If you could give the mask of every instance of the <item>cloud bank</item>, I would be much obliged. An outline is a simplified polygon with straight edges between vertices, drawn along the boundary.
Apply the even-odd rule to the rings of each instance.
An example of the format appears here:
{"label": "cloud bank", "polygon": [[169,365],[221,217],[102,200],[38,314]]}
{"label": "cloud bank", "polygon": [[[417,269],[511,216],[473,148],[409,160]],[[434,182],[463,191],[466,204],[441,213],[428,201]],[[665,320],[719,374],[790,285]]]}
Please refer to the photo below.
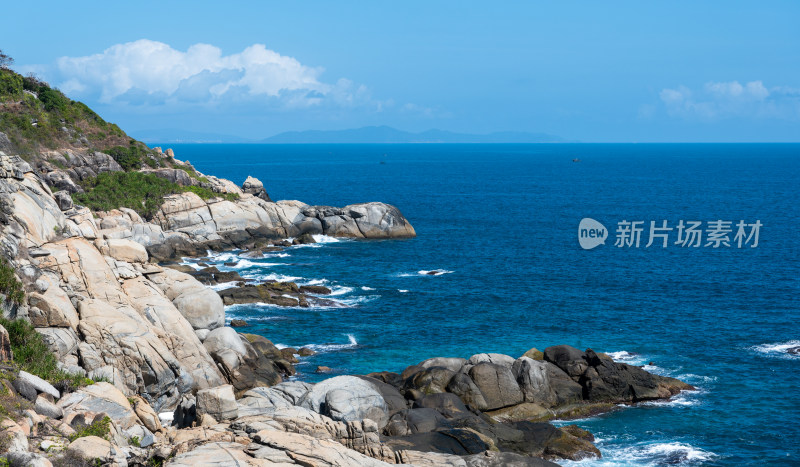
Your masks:
{"label": "cloud bank", "polygon": [[751,81],[743,85],[736,81],[730,82],[708,82],[700,91],[694,91],[684,86],[673,89],[663,89],[659,96],[667,111],[671,115],[686,118],[697,118],[708,120],[737,117],[791,119],[800,119],[800,89],[783,86],[767,88],[762,81]]}
{"label": "cloud bank", "polygon": [[96,99],[103,103],[126,103],[136,105],[155,105],[175,103],[202,104],[261,101],[274,107],[293,109],[326,106],[344,107],[365,106],[380,107],[382,103],[372,100],[366,87],[343,78],[331,83],[322,80],[323,68],[303,65],[296,59],[268,49],[262,44],[254,44],[237,53],[225,56],[218,47],[207,44],[194,44],[185,51],[176,50],[165,43],[144,39],[115,45],[98,54],[80,57],[63,57],[57,60],[56,67],[61,80],[58,86],[70,95]]}

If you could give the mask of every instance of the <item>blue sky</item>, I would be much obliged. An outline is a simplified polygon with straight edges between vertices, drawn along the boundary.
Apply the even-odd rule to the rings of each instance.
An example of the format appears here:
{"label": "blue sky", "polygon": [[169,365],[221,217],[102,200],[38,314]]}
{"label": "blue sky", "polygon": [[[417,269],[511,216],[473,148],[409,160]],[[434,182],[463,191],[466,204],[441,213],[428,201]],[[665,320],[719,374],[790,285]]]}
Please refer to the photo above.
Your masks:
{"label": "blue sky", "polygon": [[550,133],[572,141],[800,141],[800,1],[545,2],[346,2],[215,2],[163,1],[155,2],[37,2],[35,9],[21,1],[6,4],[0,37],[0,48],[15,58],[17,71],[33,71],[133,134],[143,130],[167,128],[261,138],[287,130],[340,129],[372,125],[388,125],[413,132],[433,128],[474,133],[511,130]]}

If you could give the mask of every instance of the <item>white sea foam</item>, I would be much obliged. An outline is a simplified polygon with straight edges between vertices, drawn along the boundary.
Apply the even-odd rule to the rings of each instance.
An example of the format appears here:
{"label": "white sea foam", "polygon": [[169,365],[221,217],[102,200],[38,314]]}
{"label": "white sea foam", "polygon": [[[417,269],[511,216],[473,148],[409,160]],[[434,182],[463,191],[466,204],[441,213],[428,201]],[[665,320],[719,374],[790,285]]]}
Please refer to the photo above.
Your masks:
{"label": "white sea foam", "polygon": [[644,462],[659,465],[669,464],[669,465],[686,463],[688,464],[709,461],[715,457],[715,454],[698,448],[686,443],[676,442],[668,442],[645,445],[638,445],[625,449],[621,457],[625,460]]}
{"label": "white sea foam", "polygon": [[324,343],[326,344],[310,344],[303,346],[312,350],[319,353],[353,349],[357,348],[360,345],[354,335],[348,333],[348,343],[346,344]]}
{"label": "white sea foam", "polygon": [[414,272],[406,272],[398,273],[394,274],[394,277],[425,277],[438,276],[455,272],[451,270],[439,269],[434,269],[432,270],[421,270]]}
{"label": "white sea foam", "polygon": [[349,293],[353,291],[353,287],[339,286],[333,286],[331,289],[331,294],[330,292],[329,296],[333,296],[344,295]]}
{"label": "white sea foam", "polygon": [[700,401],[696,398],[700,395],[696,392],[688,392],[684,391],[667,400],[648,401],[640,404],[646,406],[673,407],[686,407],[699,405]]}
{"label": "white sea foam", "polygon": [[236,270],[241,270],[253,268],[272,267],[285,265],[285,263],[274,263],[254,261],[246,259],[240,259],[234,265],[230,266],[222,266],[225,267],[229,267]]}
{"label": "white sea foam", "polygon": [[317,243],[336,243],[341,242],[341,239],[334,237],[329,236],[327,235],[320,234],[316,235],[312,235],[312,236]]}
{"label": "white sea foam", "polygon": [[296,276],[292,276],[274,273],[268,273],[264,274],[241,274],[243,278],[253,279],[258,281],[269,282],[273,281],[284,282],[295,282],[303,279],[302,277]]}
{"label": "white sea foam", "polygon": [[427,276],[436,276],[440,275],[453,273],[455,271],[449,270],[439,269],[435,269],[433,270],[421,270],[417,272],[417,274]]}
{"label": "white sea foam", "polygon": [[208,254],[209,262],[220,263],[230,262],[235,261],[241,259],[238,255],[240,250],[227,252],[216,253],[209,251]]}
{"label": "white sea foam", "polygon": [[366,291],[374,291],[375,289],[375,288],[364,286],[363,287],[362,285],[361,290]]}
{"label": "white sea foam", "polygon": [[196,263],[197,262],[184,261],[180,263],[179,264],[188,266],[196,270],[200,270],[204,268]]}
{"label": "white sea foam", "polygon": [[774,357],[792,359],[800,359],[800,355],[796,355],[788,353],[788,350],[795,347],[800,347],[800,340],[790,340],[792,341],[756,345],[749,348],[751,350],[770,357]]}
{"label": "white sea foam", "polygon": [[239,282],[235,281],[231,281],[233,282],[228,282],[220,283],[215,285],[207,286],[211,289],[215,291],[219,291],[231,288],[236,287]]}
{"label": "white sea foam", "polygon": [[398,289],[398,292],[403,293],[407,293],[410,291],[406,289]]}
{"label": "white sea foam", "polygon": [[287,253],[267,253],[263,254],[264,259],[265,258],[283,258],[290,257],[291,255]]}
{"label": "white sea foam", "polygon": [[324,285],[328,283],[329,282],[328,280],[323,278],[324,279],[314,279],[302,282],[302,283],[298,285]]}
{"label": "white sea foam", "polygon": [[623,350],[620,351],[604,352],[609,356],[615,361],[632,365],[641,365],[646,362],[646,358],[641,355]]}
{"label": "white sea foam", "polygon": [[571,461],[563,460],[558,462],[565,466],[589,466],[596,467],[629,466],[695,465],[710,461],[716,457],[714,453],[698,448],[686,443],[676,442],[669,442],[650,444],[638,444],[631,446],[612,446],[604,447],[602,441],[595,439],[603,455],[602,459],[591,458],[578,461]]}

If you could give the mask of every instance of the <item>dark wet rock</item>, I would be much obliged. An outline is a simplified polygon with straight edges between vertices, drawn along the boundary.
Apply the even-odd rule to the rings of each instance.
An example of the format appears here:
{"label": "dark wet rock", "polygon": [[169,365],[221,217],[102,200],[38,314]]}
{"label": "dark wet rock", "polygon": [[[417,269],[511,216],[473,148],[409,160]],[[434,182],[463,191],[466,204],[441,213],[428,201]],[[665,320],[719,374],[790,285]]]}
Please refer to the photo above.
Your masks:
{"label": "dark wet rock", "polygon": [[235,328],[238,327],[245,327],[249,325],[246,321],[239,319],[234,319],[230,321],[230,326]]}
{"label": "dark wet rock", "polygon": [[301,356],[302,357],[306,357],[311,356],[316,354],[316,352],[306,347],[302,347],[297,351],[297,355]]}
{"label": "dark wet rock", "polygon": [[593,434],[588,431],[581,428],[576,425],[566,425],[559,428],[566,432],[575,437],[589,441],[594,443],[595,439]]}
{"label": "dark wet rock", "polygon": [[442,367],[431,367],[422,370],[413,374],[406,383],[406,387],[416,388],[426,394],[433,394],[446,392],[446,387],[455,374],[452,370]]}
{"label": "dark wet rock", "polygon": [[788,349],[787,348],[787,353],[794,355],[800,355],[800,346],[796,346],[798,347],[792,347]]}
{"label": "dark wet rock", "polygon": [[462,455],[470,454],[456,439],[441,432],[427,432],[401,436],[381,438],[383,442],[396,450],[409,450],[427,452],[436,452],[449,454]]}
{"label": "dark wet rock", "polygon": [[411,434],[430,432],[438,429],[451,428],[452,424],[437,410],[429,408],[415,408],[413,409],[405,409],[391,416],[387,425],[384,429],[384,433],[388,436],[405,436]]}
{"label": "dark wet rock", "polygon": [[448,419],[467,417],[474,415],[463,403],[456,395],[448,393],[440,393],[434,394],[426,395],[414,402],[413,408],[430,408],[436,410]]}
{"label": "dark wet rock", "polygon": [[281,368],[277,362],[270,358],[253,345],[247,337],[239,334],[229,327],[221,327],[211,331],[202,343],[212,357],[226,378],[232,384],[236,394],[240,395],[252,388],[260,386],[272,386],[282,381],[281,373],[287,374],[286,368]]}
{"label": "dark wet rock", "polygon": [[521,357],[515,361],[512,371],[523,393],[524,401],[539,404],[545,407],[551,407],[581,401],[583,397],[583,388],[559,368],[549,362],[533,360],[527,357]]}
{"label": "dark wet rock", "polygon": [[340,303],[330,300],[307,295],[293,282],[269,282],[256,285],[247,284],[217,291],[225,305],[252,303],[263,303],[288,307],[300,307],[319,306],[342,307]]}
{"label": "dark wet rock", "polygon": [[310,233],[304,233],[293,240],[292,244],[295,245],[308,244],[312,244],[317,243],[316,241]]}
{"label": "dark wet rock", "polygon": [[588,367],[586,360],[583,352],[573,347],[566,345],[559,345],[546,348],[543,355],[544,360],[553,363],[566,373],[571,377],[576,379],[580,377]]}
{"label": "dark wet rock", "polygon": [[507,407],[492,411],[484,412],[493,419],[500,422],[536,421],[545,421],[553,418],[553,413],[546,408],[538,404],[526,402],[513,406]]}
{"label": "dark wet rock", "polygon": [[242,278],[238,272],[234,271],[219,271],[215,266],[211,266],[198,270],[191,268],[186,272],[205,285],[217,285],[222,283],[237,282],[245,282],[247,279]]}
{"label": "dark wet rock", "polygon": [[487,403],[481,391],[469,375],[465,373],[456,373],[448,384],[446,390],[456,395],[468,406],[478,410],[488,410]]}
{"label": "dark wet rock", "polygon": [[616,362],[606,355],[598,354],[589,348],[585,353],[569,346],[556,346],[545,349],[544,359],[556,365],[583,387],[583,399],[593,402],[635,402],[667,398],[683,390],[689,390],[693,387],[676,379],[652,374],[638,367]]}
{"label": "dark wet rock", "polygon": [[299,289],[300,293],[310,294],[327,295],[331,293],[331,289],[323,286],[305,285],[307,286],[300,286]]}
{"label": "dark wet rock", "polygon": [[366,376],[383,382],[388,384],[396,388],[400,388],[402,386],[403,380],[399,373],[384,371],[382,372],[375,372],[367,374]]}
{"label": "dark wet rock", "polygon": [[290,348],[286,348],[280,349],[280,352],[284,360],[286,360],[292,363],[297,363],[300,361],[294,356],[297,354],[297,350],[289,347]]}

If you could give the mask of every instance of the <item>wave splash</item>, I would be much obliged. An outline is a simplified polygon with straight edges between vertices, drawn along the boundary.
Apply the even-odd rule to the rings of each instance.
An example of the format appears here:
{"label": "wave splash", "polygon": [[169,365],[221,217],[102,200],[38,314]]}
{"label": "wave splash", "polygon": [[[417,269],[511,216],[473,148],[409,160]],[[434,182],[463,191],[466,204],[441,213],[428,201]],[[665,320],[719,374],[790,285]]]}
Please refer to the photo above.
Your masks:
{"label": "wave splash", "polygon": [[800,348],[800,340],[793,340],[785,342],[773,343],[756,345],[748,348],[751,350],[766,356],[775,358],[796,359],[800,359],[800,350],[798,354],[792,354],[787,351],[793,348]]}

